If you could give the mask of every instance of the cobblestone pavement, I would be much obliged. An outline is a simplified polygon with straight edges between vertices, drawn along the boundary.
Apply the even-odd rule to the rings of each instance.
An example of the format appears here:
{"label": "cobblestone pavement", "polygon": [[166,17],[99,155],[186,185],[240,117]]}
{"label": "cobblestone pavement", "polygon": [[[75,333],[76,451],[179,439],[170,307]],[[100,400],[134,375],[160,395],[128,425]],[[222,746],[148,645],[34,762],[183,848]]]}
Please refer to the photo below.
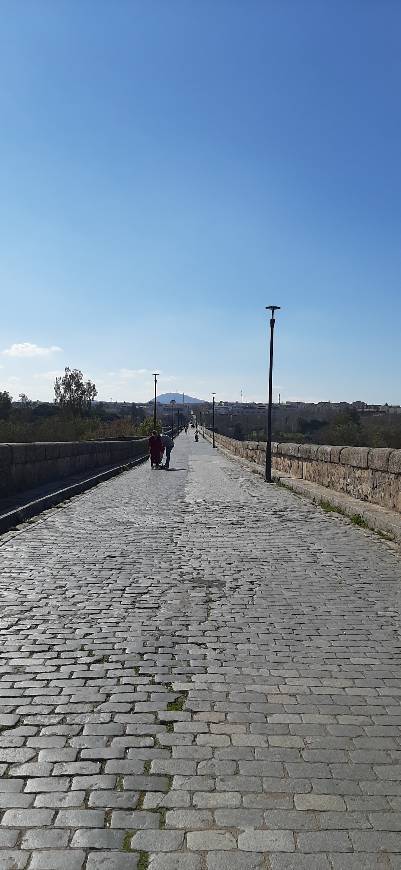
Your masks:
{"label": "cobblestone pavement", "polygon": [[181,435],[176,445],[170,472],[151,471],[148,464],[109,481],[7,534],[0,540],[2,645],[0,651],[0,868],[139,870],[346,870],[401,867],[401,655],[399,629],[401,558],[387,543],[279,487],[269,485],[193,437]]}

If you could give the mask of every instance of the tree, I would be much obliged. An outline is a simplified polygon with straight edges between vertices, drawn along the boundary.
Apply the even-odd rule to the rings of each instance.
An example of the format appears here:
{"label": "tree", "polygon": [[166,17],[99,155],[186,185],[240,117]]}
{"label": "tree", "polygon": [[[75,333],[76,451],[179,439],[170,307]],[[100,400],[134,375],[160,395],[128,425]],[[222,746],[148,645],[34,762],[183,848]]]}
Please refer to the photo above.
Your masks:
{"label": "tree", "polygon": [[[138,428],[138,434],[141,435],[146,436],[151,434],[154,428],[153,417],[148,417],[142,422]],[[160,421],[157,421],[156,426],[156,430],[160,433],[162,428]]]}
{"label": "tree", "polygon": [[10,394],[6,391],[0,392],[0,419],[4,419],[8,418],[11,410],[12,404],[12,398]]}
{"label": "tree", "polygon": [[95,385],[90,380],[84,381],[83,375],[81,371],[76,369],[72,370],[66,366],[64,376],[56,378],[54,386],[55,398],[55,402],[62,410],[75,416],[81,416],[86,412],[90,410],[91,404],[97,394],[97,390]]}
{"label": "tree", "polygon": [[19,403],[25,407],[30,407],[32,404],[32,402],[25,393],[21,393],[20,395],[19,393]]}

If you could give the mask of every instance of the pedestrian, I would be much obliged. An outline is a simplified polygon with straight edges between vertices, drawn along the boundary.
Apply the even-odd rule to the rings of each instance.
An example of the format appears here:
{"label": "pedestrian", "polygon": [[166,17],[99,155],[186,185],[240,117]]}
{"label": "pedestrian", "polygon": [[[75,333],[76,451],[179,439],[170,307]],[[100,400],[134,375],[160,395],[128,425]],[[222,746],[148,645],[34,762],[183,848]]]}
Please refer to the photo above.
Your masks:
{"label": "pedestrian", "polygon": [[161,437],[162,442],[165,449],[166,457],[165,464],[163,468],[168,470],[169,468],[171,452],[174,447],[174,441],[171,436],[167,434],[163,434]]}
{"label": "pedestrian", "polygon": [[161,463],[164,450],[163,442],[159,433],[154,429],[149,439],[149,449],[151,465],[151,468],[159,467]]}

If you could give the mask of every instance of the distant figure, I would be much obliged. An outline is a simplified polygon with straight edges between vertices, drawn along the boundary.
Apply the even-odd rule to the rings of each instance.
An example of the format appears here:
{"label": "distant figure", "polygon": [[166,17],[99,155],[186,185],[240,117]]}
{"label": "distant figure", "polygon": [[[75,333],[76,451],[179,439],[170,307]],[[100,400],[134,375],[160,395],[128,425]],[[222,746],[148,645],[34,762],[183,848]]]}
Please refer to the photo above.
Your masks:
{"label": "distant figure", "polygon": [[169,469],[170,460],[171,452],[174,447],[174,439],[167,434],[163,434],[161,437],[162,443],[165,449],[166,457],[165,464],[162,468]]}
{"label": "distant figure", "polygon": [[185,428],[185,432],[187,435],[188,431],[188,426],[186,423]]}
{"label": "distant figure", "polygon": [[198,431],[196,431],[195,434],[195,442],[198,442],[199,438]]}
{"label": "distant figure", "polygon": [[160,434],[154,429],[149,439],[149,449],[151,465],[151,468],[159,467],[162,460],[164,449],[163,443]]}

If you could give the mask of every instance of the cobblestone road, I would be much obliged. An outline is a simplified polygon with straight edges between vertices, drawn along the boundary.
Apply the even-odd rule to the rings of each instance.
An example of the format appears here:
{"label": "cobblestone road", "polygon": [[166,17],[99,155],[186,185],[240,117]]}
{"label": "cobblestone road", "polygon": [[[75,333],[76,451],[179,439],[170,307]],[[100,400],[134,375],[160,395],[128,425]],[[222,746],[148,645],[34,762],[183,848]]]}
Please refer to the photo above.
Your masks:
{"label": "cobblestone road", "polygon": [[88,870],[257,870],[346,870],[401,867],[401,650],[399,630],[401,556],[381,540],[278,487],[270,487],[207,445],[182,434],[176,445],[170,473],[140,467],[96,488],[3,537],[0,542],[2,643],[0,653],[0,868]]}

